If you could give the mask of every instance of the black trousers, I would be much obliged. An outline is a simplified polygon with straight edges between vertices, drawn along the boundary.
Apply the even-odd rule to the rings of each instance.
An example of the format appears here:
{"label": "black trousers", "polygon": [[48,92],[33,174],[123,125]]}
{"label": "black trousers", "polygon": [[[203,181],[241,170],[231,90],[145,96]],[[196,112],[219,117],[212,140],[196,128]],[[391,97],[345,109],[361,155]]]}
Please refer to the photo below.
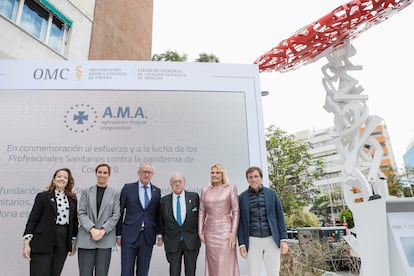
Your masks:
{"label": "black trousers", "polygon": [[182,260],[184,256],[184,268],[186,276],[196,276],[196,265],[199,252],[199,249],[193,250],[189,250],[185,245],[184,241],[180,241],[178,249],[176,252],[166,252],[167,261],[169,262],[170,266],[170,276],[180,276],[181,274]]}
{"label": "black trousers", "polygon": [[60,276],[66,259],[68,255],[67,245],[68,233],[68,225],[56,225],[56,232],[55,243],[53,246],[53,251],[46,253],[31,253],[30,270],[30,276]]}

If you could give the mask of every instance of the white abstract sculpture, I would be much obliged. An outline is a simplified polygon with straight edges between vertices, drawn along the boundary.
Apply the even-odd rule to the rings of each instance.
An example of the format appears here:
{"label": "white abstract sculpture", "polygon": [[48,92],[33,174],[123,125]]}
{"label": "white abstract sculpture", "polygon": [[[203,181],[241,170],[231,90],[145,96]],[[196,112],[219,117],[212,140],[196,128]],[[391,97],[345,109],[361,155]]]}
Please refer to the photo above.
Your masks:
{"label": "white abstract sculpture", "polygon": [[[358,85],[358,81],[349,75],[348,71],[362,70],[362,66],[355,66],[349,61],[349,57],[355,55],[356,51],[348,39],[343,44],[335,48],[326,56],[328,63],[322,67],[323,76],[323,85],[326,91],[326,96],[324,109],[333,114],[335,126],[332,135],[337,138],[337,149],[344,162],[342,171],[343,177],[343,192],[346,203],[354,215],[354,223],[356,227],[353,230],[357,237],[351,236],[344,237],[352,248],[361,259],[361,275],[388,275],[388,252],[385,207],[385,200],[388,196],[388,192],[386,178],[380,169],[383,153],[381,145],[371,134],[382,120],[379,116],[370,115],[366,102],[369,97],[361,94],[364,89]],[[378,249],[382,249],[379,253]]]}

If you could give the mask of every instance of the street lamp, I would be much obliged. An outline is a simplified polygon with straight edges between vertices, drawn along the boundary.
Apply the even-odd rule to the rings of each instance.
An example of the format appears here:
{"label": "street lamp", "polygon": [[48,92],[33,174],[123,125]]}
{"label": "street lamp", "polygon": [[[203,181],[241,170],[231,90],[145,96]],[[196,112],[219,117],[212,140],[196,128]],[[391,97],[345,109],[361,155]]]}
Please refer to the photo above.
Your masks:
{"label": "street lamp", "polygon": [[331,223],[334,225],[332,226],[336,226],[336,221],[333,208],[332,190],[331,184],[330,181],[331,176],[328,174],[326,174],[326,177],[328,189],[328,193],[330,205],[331,219]]}
{"label": "street lamp", "polygon": [[328,181],[329,193],[330,208],[331,214],[331,221],[333,224],[333,226],[336,226],[336,220],[334,214],[333,206],[332,193],[331,186]]}

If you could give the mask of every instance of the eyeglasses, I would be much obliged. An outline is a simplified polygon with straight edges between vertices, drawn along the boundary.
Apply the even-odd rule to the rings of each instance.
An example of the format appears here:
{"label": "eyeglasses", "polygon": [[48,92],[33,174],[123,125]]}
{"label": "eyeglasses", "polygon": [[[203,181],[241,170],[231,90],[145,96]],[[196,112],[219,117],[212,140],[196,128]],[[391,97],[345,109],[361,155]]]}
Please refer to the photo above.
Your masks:
{"label": "eyeglasses", "polygon": [[147,174],[153,174],[153,172],[151,171],[139,171],[140,173]]}

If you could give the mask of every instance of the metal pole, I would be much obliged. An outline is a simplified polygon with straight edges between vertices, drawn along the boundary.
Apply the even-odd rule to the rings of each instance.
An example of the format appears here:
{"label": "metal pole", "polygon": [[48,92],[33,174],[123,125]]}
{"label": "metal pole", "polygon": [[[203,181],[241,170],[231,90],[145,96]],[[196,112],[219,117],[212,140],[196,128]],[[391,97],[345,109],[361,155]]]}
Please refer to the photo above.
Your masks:
{"label": "metal pole", "polygon": [[329,182],[329,177],[328,179],[329,195],[330,204],[331,214],[331,221],[333,224],[333,226],[336,226],[336,222],[333,210],[333,202],[332,197],[331,184]]}

